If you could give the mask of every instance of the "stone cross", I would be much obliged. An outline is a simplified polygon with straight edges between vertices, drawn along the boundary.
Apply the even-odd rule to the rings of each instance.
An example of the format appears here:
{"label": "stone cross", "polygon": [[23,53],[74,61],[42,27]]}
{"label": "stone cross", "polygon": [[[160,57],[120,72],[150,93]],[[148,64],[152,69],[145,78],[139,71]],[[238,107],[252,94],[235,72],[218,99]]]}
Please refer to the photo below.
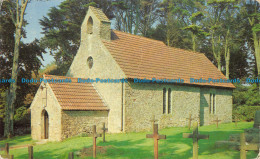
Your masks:
{"label": "stone cross", "polygon": [[215,121],[214,119],[214,122],[216,122],[216,126],[218,129],[218,125],[221,120],[218,120],[218,116]]}
{"label": "stone cross", "polygon": [[103,123],[103,129],[102,127],[103,135],[103,142],[105,142],[105,132],[109,129],[105,127],[105,123]]}
{"label": "stone cross", "polygon": [[208,139],[209,137],[209,135],[203,135],[199,134],[198,129],[198,122],[195,122],[193,125],[193,133],[183,133],[183,138],[192,138],[193,140],[193,159],[198,159],[198,140],[201,139]]}
{"label": "stone cross", "polygon": [[97,137],[101,137],[102,135],[101,134],[97,134],[96,129],[96,125],[93,125],[93,158],[96,158],[96,139]]}
{"label": "stone cross", "polygon": [[260,124],[260,110],[259,110],[257,111],[256,111],[254,120],[254,124],[253,127],[255,128],[259,128]]}
{"label": "stone cross", "polygon": [[189,114],[189,118],[185,118],[189,121],[188,124],[188,128],[190,131],[191,123],[191,122],[193,119],[191,114]]}
{"label": "stone cross", "polygon": [[246,151],[251,150],[258,150],[259,148],[257,144],[252,144],[246,145],[246,140],[245,133],[241,133],[240,136],[240,159],[246,159]]}
{"label": "stone cross", "polygon": [[153,134],[148,134],[147,133],[146,138],[153,138],[154,140],[154,158],[157,159],[158,159],[158,140],[162,139],[166,139],[166,135],[159,135],[158,132],[158,124],[154,124],[153,127]]}
{"label": "stone cross", "polygon": [[[155,115],[153,115],[151,120],[149,121],[152,122],[152,126],[154,126],[155,123],[159,121],[155,119]],[[153,127],[153,129],[154,129],[154,128]]]}

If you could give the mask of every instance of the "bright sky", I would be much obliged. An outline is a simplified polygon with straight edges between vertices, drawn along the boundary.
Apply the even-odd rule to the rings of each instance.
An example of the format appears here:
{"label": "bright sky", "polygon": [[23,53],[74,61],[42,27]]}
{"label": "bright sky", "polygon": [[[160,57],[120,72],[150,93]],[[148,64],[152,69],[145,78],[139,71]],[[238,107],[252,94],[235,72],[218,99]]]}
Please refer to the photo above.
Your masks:
{"label": "bright sky", "polygon": [[[52,7],[56,7],[64,0],[58,0],[40,1],[32,0],[28,5],[26,9],[26,12],[25,19],[29,24],[25,27],[27,38],[21,40],[26,43],[32,42],[35,38],[39,39],[43,36],[40,24],[39,25],[39,20],[42,19],[43,16],[47,16],[47,14],[50,8]],[[43,65],[45,66],[55,60],[54,59],[47,51],[47,53],[43,55],[44,59],[44,61],[42,61]]]}

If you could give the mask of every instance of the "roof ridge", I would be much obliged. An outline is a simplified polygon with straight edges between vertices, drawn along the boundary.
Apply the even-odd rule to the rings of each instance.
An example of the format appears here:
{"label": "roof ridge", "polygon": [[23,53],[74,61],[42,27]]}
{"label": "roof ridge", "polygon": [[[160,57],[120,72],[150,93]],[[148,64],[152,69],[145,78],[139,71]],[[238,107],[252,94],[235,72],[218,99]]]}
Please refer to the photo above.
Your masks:
{"label": "roof ridge", "polygon": [[[73,77],[65,76],[51,75],[44,74],[44,80],[46,76],[47,76],[51,77],[49,76],[59,77],[68,78],[73,79],[77,79],[81,77]],[[83,79],[88,79],[86,78],[80,78]]]}
{"label": "roof ridge", "polygon": [[117,30],[111,29],[113,31],[119,32],[130,35],[135,36],[141,38],[142,38],[153,41],[164,44],[166,46],[163,41],[158,40],[154,39],[153,39],[139,35],[133,34],[130,33]]}

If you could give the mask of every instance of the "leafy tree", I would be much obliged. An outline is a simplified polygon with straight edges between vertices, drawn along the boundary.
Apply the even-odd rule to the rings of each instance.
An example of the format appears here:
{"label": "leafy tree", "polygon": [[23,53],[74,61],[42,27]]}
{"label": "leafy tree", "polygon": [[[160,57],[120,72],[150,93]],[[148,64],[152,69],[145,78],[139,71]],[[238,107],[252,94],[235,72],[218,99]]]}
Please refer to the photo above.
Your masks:
{"label": "leafy tree", "polygon": [[81,24],[86,14],[87,10],[89,6],[93,6],[101,8],[106,15],[111,19],[113,17],[111,1],[107,0],[106,1],[92,0],[66,0],[59,5],[58,8],[54,7],[50,9],[47,17],[44,17],[39,21],[42,26],[44,36],[41,40],[41,45],[44,47],[49,49],[55,60],[57,64],[60,71],[59,75],[65,75],[68,69],[71,64],[73,59],[76,54],[80,44],[80,34]]}
{"label": "leafy tree", "polygon": [[[1,46],[0,55],[0,62],[1,68],[0,73],[2,79],[15,79],[13,71],[14,66],[13,61],[17,62],[17,67],[16,76],[16,83],[0,83],[0,90],[0,122],[3,121],[3,117],[5,116],[5,124],[6,124],[5,128],[10,130],[6,130],[5,135],[13,134],[13,122],[10,118],[11,116],[14,117],[14,113],[16,108],[20,107],[25,99],[27,94],[30,92],[34,92],[35,88],[32,87],[28,84],[21,84],[21,78],[31,78],[31,71],[37,72],[41,65],[39,58],[42,58],[42,53],[44,53],[44,49],[39,46],[39,42],[36,40],[28,44],[24,44],[23,42],[19,42],[19,60],[14,56],[15,52],[15,48],[17,44],[17,40],[19,41],[15,35],[19,34],[17,30],[17,27],[13,24],[13,20],[17,18],[13,17],[12,11],[12,4],[8,3],[9,2],[4,2],[1,9],[7,13],[7,14],[0,16],[0,48]],[[21,27],[21,36],[25,37],[25,32]],[[13,92],[15,87],[15,93],[10,93],[8,94],[7,90],[9,89]],[[10,104],[13,104],[12,109],[10,109]],[[3,107],[6,106],[6,110],[4,112]],[[9,99],[8,102],[6,100],[9,94]],[[14,103],[11,102],[11,100],[15,100]],[[28,107],[29,105],[23,104]],[[25,26],[25,20],[23,24]],[[0,129],[2,130],[2,126]]]}
{"label": "leafy tree", "polygon": [[160,5],[161,9],[160,10],[160,24],[156,27],[162,28],[164,25],[165,31],[165,36],[166,40],[164,40],[168,46],[172,46],[181,48],[186,49],[191,49],[191,47],[194,51],[196,50],[196,46],[199,42],[197,38],[199,37],[201,40],[206,34],[203,27],[200,24],[201,19],[202,21],[203,15],[201,11],[205,3],[201,0],[183,0],[185,1],[177,0],[164,0]]}

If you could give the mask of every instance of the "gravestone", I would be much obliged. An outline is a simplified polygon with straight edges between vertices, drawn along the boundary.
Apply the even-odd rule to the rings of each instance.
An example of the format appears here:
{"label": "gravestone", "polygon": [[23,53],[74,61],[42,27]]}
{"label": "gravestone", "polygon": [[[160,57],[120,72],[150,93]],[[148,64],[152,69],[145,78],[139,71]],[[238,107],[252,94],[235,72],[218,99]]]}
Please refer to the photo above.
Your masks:
{"label": "gravestone", "polygon": [[260,110],[258,111],[256,111],[254,121],[254,126],[253,127],[258,129],[260,125]]}

